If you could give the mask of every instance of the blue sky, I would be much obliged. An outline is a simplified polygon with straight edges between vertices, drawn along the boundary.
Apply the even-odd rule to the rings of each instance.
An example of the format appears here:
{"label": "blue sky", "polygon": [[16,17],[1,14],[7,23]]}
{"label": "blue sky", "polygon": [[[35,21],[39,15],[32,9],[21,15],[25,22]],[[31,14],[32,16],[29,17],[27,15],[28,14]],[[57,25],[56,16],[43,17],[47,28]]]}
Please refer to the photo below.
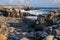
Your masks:
{"label": "blue sky", "polygon": [[60,7],[60,0],[1,0],[0,3],[0,5],[24,5],[37,7]]}

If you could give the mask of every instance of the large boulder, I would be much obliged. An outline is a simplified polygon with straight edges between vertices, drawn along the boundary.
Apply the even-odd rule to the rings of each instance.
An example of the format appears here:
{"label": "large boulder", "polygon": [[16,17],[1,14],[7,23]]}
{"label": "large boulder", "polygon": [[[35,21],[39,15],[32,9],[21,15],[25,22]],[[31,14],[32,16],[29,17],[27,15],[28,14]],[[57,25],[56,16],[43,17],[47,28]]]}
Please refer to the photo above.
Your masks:
{"label": "large boulder", "polygon": [[60,16],[60,14],[57,13],[53,14],[55,13],[51,14],[50,19],[51,20],[52,20],[54,24],[55,22],[56,21],[59,16],[60,18],[59,14]]}
{"label": "large boulder", "polygon": [[48,33],[44,31],[37,31],[36,36],[36,40],[42,40],[49,35],[48,34]]}
{"label": "large boulder", "polygon": [[56,30],[56,35],[59,36],[60,34],[60,30]]}
{"label": "large boulder", "polygon": [[45,16],[43,15],[38,15],[41,16],[37,18],[36,24],[40,25],[44,25],[48,26],[53,24],[51,20],[50,19],[50,14]]}
{"label": "large boulder", "polygon": [[13,8],[8,11],[8,16],[13,17],[22,17],[23,16],[20,10],[21,9],[15,9]]}
{"label": "large boulder", "polygon": [[22,40],[30,40],[27,38],[21,38],[23,39],[19,39]]}
{"label": "large boulder", "polygon": [[46,40],[53,40],[54,36],[52,35],[48,35],[46,38]]}
{"label": "large boulder", "polygon": [[36,21],[37,26],[39,23],[41,25],[45,23],[45,17],[43,17],[39,19]]}

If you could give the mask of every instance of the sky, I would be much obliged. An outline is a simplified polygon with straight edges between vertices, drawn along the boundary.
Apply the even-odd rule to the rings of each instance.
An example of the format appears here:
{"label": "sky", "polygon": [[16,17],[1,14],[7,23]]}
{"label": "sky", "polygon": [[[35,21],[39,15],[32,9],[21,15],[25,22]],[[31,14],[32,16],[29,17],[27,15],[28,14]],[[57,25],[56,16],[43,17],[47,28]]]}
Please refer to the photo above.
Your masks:
{"label": "sky", "polygon": [[60,0],[0,0],[0,5],[22,5],[27,6],[40,7],[60,7]]}

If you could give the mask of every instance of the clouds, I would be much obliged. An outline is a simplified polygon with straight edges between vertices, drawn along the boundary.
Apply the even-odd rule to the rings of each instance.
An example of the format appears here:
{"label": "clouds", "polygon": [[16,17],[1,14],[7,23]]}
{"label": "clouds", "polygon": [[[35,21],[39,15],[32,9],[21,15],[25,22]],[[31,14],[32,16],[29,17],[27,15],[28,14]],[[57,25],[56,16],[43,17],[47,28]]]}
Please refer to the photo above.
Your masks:
{"label": "clouds", "polygon": [[60,6],[60,0],[1,0],[0,3],[0,4],[5,5],[24,5],[31,6],[35,6],[42,7],[43,5],[43,7],[56,6],[56,5],[60,7],[59,4]]}
{"label": "clouds", "polygon": [[9,0],[9,4],[12,4],[13,2],[13,0]]}
{"label": "clouds", "polygon": [[9,4],[14,5],[12,4],[19,5],[29,5],[31,0],[9,0]]}
{"label": "clouds", "polygon": [[19,5],[28,4],[30,2],[27,0],[1,0],[0,3],[1,4],[8,4],[11,5],[9,4],[14,5]]}
{"label": "clouds", "polygon": [[18,3],[24,5],[30,5],[31,4],[31,0],[19,0]]}
{"label": "clouds", "polygon": [[55,1],[53,2],[60,3],[60,0],[53,0]]}

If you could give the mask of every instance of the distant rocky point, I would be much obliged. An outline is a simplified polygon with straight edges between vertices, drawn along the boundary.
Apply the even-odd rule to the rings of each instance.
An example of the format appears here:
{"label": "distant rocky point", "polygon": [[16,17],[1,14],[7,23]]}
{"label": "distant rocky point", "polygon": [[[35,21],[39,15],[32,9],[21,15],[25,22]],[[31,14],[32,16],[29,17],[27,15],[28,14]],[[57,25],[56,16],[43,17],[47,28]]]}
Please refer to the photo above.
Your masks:
{"label": "distant rocky point", "polygon": [[28,10],[35,10],[35,8],[30,6],[0,6],[0,8],[16,8]]}

